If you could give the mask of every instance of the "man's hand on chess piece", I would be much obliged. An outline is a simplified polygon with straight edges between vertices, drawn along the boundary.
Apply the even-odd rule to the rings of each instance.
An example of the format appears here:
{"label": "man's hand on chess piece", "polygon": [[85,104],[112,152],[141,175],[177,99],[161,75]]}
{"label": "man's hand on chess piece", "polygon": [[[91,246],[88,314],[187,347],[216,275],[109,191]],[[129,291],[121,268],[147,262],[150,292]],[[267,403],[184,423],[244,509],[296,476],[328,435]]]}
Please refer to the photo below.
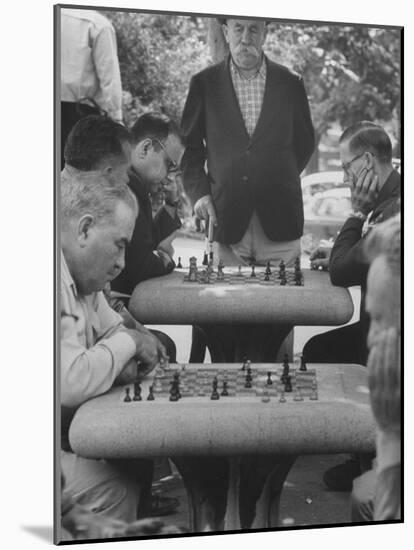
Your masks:
{"label": "man's hand on chess piece", "polygon": [[156,336],[146,329],[147,330],[135,330],[124,328],[123,330],[129,334],[134,340],[136,347],[136,358],[140,361],[141,365],[139,374],[144,376],[153,370],[157,365],[165,363],[167,360],[167,356],[165,348]]}
{"label": "man's hand on chess piece", "polygon": [[385,330],[378,332],[371,338],[368,362],[368,381],[369,385],[372,410],[379,427],[383,431],[400,431],[401,411],[401,382],[400,378],[401,362],[401,345],[400,336],[396,328],[392,327]]}
{"label": "man's hand on chess piece", "polygon": [[212,199],[211,195],[205,195],[196,202],[194,206],[194,212],[196,217],[207,222],[211,218],[214,226],[217,226],[217,217],[214,205]]}
{"label": "man's hand on chess piece", "polygon": [[366,216],[374,209],[375,204],[378,194],[378,177],[372,168],[363,168],[356,179],[351,185],[351,203],[354,212],[359,212]]}
{"label": "man's hand on chess piece", "polygon": [[331,251],[332,251],[333,243],[326,241],[321,241],[318,247],[311,252],[310,257],[311,265],[313,269],[317,269],[321,268],[324,270],[328,270]]}

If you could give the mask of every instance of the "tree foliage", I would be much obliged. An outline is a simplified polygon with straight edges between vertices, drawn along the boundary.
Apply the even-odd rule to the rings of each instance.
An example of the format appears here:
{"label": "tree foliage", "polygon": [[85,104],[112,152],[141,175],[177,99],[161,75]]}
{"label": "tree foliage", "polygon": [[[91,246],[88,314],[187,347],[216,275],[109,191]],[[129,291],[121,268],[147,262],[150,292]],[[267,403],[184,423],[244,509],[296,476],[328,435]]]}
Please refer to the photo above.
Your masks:
{"label": "tree foliage", "polygon": [[271,23],[266,47],[270,57],[287,65],[302,74],[310,97],[312,114],[317,134],[322,135],[333,122],[339,122],[341,126],[345,127],[359,120],[390,121],[399,109],[400,95],[400,64],[401,60],[400,43],[400,29],[337,25],[328,25],[282,24]]}
{"label": "tree foliage", "polygon": [[[271,22],[269,26],[265,49],[270,58],[289,67],[303,76],[310,101],[313,119],[317,136],[322,136],[334,122],[344,127],[363,119],[382,122],[394,120],[394,134],[399,142],[399,114],[401,81],[401,29],[337,24],[325,25]],[[208,18],[159,14],[146,14],[110,11],[105,13],[112,21],[116,30],[123,87],[126,93],[124,113],[126,121],[130,123],[143,112],[149,109],[158,109],[180,120],[191,76],[212,62],[211,50],[212,46],[211,25]]]}
{"label": "tree foliage", "polygon": [[150,109],[160,110],[179,120],[184,104],[191,76],[208,65],[210,61],[207,43],[207,30],[202,19],[194,17],[156,14],[144,14],[124,12],[105,12],[111,20],[116,31],[123,89],[126,91],[124,113],[129,123],[143,112]]}

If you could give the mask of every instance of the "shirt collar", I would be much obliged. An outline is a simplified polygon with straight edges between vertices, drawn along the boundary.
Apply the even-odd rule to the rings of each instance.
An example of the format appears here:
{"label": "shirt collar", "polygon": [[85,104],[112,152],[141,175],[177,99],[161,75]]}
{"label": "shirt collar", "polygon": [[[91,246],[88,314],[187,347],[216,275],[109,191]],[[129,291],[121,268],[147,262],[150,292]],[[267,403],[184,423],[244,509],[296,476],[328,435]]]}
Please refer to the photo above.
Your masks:
{"label": "shirt collar", "polygon": [[262,61],[260,66],[256,73],[252,76],[248,78],[244,77],[234,62],[232,56],[230,56],[230,66],[231,72],[233,76],[237,76],[241,79],[247,81],[249,81],[259,76],[263,79],[267,78],[266,77],[266,59],[264,54],[262,52]]}
{"label": "shirt collar", "polygon": [[63,250],[61,250],[61,279],[65,286],[72,288],[73,293],[76,298],[78,296],[78,292],[76,286],[76,285],[71,275],[64,256]]}

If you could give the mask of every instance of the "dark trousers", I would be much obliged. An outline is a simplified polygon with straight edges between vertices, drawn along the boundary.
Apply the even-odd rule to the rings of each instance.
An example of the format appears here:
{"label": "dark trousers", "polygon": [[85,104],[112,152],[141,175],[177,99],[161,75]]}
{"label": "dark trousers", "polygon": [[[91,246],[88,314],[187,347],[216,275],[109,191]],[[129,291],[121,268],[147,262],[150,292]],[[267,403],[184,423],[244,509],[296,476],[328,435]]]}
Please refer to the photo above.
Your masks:
{"label": "dark trousers", "polygon": [[75,124],[81,119],[92,114],[100,114],[99,110],[86,104],[71,102],[61,102],[61,169],[63,169],[65,163],[64,160],[64,149],[68,135]]}
{"label": "dark trousers", "polygon": [[363,341],[363,336],[360,323],[359,322],[329,331],[325,333],[314,336],[306,343],[303,349],[303,353],[304,357],[308,363],[353,363],[366,365],[367,357],[366,347]]}

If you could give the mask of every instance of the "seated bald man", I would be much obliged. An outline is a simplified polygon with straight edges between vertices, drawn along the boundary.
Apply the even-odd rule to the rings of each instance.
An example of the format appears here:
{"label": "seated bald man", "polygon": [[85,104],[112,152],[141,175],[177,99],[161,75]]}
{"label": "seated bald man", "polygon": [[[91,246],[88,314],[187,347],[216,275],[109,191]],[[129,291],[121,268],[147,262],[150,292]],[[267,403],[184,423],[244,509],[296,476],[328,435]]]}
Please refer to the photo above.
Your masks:
{"label": "seated bald man", "polygon": [[131,238],[138,212],[136,199],[125,184],[115,183],[106,177],[96,173],[69,175],[61,182],[61,325],[60,397],[62,409],[62,437],[61,466],[67,489],[76,500],[92,512],[115,519],[129,522],[136,520],[137,514],[139,488],[120,470],[104,461],[85,459],[73,453],[68,440],[68,427],[75,411],[84,402],[109,390],[114,384],[131,382],[135,377],[137,361],[142,365],[140,373],[142,377],[166,359],[165,349],[156,337],[143,327],[137,325],[135,330],[124,327],[121,317],[109,307],[101,289],[123,270],[125,248]]}

